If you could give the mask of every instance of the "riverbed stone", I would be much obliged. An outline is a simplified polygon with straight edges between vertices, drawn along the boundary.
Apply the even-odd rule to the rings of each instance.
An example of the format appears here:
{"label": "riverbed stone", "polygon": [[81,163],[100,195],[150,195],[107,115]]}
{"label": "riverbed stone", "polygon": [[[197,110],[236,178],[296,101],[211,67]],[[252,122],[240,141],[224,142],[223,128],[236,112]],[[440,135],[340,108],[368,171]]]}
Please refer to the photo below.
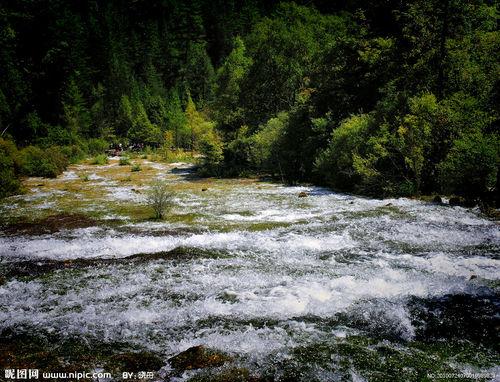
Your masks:
{"label": "riverbed stone", "polygon": [[170,358],[169,362],[173,369],[177,371],[181,371],[221,366],[232,359],[228,355],[209,349],[202,345],[201,345],[191,347],[184,351]]}

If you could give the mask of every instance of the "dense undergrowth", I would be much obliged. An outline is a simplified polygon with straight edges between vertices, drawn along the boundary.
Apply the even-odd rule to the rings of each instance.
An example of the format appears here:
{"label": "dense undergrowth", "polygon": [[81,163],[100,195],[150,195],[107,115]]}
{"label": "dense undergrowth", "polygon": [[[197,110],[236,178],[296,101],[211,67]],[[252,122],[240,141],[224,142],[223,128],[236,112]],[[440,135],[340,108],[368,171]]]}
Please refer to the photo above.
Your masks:
{"label": "dense undergrowth", "polygon": [[470,202],[498,206],[500,156],[498,94],[499,52],[498,11],[496,3],[484,0],[360,2],[353,0],[332,4],[323,1],[271,3],[264,1],[225,4],[217,1],[165,2],[110,1],[103,5],[93,0],[79,4],[45,1],[10,2],[0,11],[0,129],[3,139],[0,151],[1,197],[19,191],[19,176],[56,176],[69,162],[102,153],[110,144],[155,149],[165,158],[182,160],[185,152],[200,152],[200,174],[210,176],[242,176],[265,173],[287,183],[312,182],[340,190],[378,197],[441,193],[456,194]]}

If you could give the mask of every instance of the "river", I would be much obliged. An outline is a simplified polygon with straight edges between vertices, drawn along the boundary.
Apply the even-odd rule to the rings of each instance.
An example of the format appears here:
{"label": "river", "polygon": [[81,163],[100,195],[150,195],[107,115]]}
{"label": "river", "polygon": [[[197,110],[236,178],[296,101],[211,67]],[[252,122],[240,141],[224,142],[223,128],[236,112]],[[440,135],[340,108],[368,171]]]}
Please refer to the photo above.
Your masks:
{"label": "river", "polygon": [[[13,232],[0,234],[0,263],[4,270],[31,263],[57,264],[77,259],[79,266],[59,267],[28,277],[8,277],[0,288],[0,330],[51,334],[90,341],[126,343],[160,354],[166,362],[161,375],[169,375],[168,358],[197,344],[229,354],[237,365],[260,377],[270,376],[276,380],[321,381],[423,380],[427,372],[485,373],[485,380],[495,380],[494,374],[500,377],[498,342],[499,318],[500,232],[498,223],[485,218],[479,211],[407,199],[376,200],[338,193],[312,186],[289,187],[270,182],[254,180],[200,180],[193,177],[189,166],[180,164],[171,166],[143,161],[151,176],[166,180],[174,192],[172,209],[163,222],[127,216],[127,207],[147,211],[144,200],[146,183],[128,184],[113,177],[113,169],[121,169],[113,160],[109,166],[75,166],[55,180],[43,180],[43,187],[36,188],[39,179],[28,180],[28,194],[7,199],[0,207],[2,214],[16,216],[63,211],[74,198],[73,210],[93,214],[108,224],[63,229],[48,233]],[[189,371],[170,380],[186,380],[199,372]],[[91,175],[83,182],[77,175],[83,172]]]}

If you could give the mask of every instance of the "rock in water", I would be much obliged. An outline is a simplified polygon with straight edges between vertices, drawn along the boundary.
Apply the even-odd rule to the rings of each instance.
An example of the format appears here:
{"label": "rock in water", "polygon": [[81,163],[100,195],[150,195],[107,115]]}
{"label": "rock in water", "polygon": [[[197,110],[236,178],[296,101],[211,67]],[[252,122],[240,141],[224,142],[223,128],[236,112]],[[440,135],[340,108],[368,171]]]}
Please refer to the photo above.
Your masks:
{"label": "rock in water", "polygon": [[209,189],[206,188],[202,188],[201,192],[202,191],[207,191]]}
{"label": "rock in water", "polygon": [[432,200],[433,203],[438,204],[443,204],[442,198],[439,195],[435,195]]}
{"label": "rock in water", "polygon": [[215,367],[220,366],[230,360],[230,357],[224,354],[208,349],[201,345],[190,348],[180,353],[169,359],[170,366],[181,373],[186,370],[199,369],[210,367]]}
{"label": "rock in water", "polygon": [[300,192],[298,195],[299,198],[307,197],[308,195],[307,193],[303,191],[304,192]]}

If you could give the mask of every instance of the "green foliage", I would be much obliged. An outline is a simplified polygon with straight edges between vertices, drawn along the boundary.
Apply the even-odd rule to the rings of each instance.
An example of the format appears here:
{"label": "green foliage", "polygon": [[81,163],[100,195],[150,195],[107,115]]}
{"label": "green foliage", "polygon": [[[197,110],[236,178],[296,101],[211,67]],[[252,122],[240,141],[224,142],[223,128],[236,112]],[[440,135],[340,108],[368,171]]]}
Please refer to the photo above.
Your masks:
{"label": "green foliage", "polygon": [[142,171],[142,169],[139,164],[133,164],[131,168],[131,172],[137,172]]}
{"label": "green foliage", "polygon": [[198,111],[194,102],[189,95],[185,111],[186,125],[187,130],[189,133],[189,149],[193,151],[199,150],[200,144],[203,140],[210,140],[212,137],[206,137],[213,134],[214,125],[211,121],[207,120],[205,116],[199,111]]}
{"label": "green foliage", "polygon": [[477,131],[476,133],[468,134],[454,141],[451,149],[444,161],[439,164],[439,175],[443,188],[448,192],[472,198],[477,196],[481,196],[494,188],[497,184],[498,170],[500,163],[500,141],[498,136],[492,135],[484,135]]}
{"label": "green foliage", "polygon": [[91,134],[90,128],[91,124],[91,115],[86,105],[86,103],[80,90],[75,80],[72,78],[69,82],[63,103],[64,121],[67,130],[72,133],[87,137]]}
{"label": "green foliage", "polygon": [[214,133],[209,134],[205,134],[201,140],[200,145],[200,152],[202,156],[201,163],[201,167],[200,174],[206,175],[217,176],[221,174],[221,166],[224,158],[223,153],[223,145],[221,139]]}
{"label": "green foliage", "polygon": [[247,56],[245,44],[243,40],[238,35],[233,42],[233,49],[217,72],[216,100],[214,104],[214,117],[221,129],[228,130],[233,130],[242,123],[243,113],[243,108],[239,105],[241,90],[241,85],[252,63],[252,59]]}
{"label": "green foliage", "polygon": [[78,162],[86,158],[87,154],[84,150],[85,146],[82,144],[78,145],[62,146],[60,148],[61,153],[67,158],[68,162],[73,164]]}
{"label": "green foliage", "polygon": [[100,154],[96,156],[91,160],[91,164],[96,165],[104,165],[108,163],[108,159],[107,155],[103,154]]}
{"label": "green foliage", "polygon": [[346,120],[333,132],[330,143],[326,150],[320,153],[316,162],[316,171],[320,174],[327,184],[335,188],[343,190],[353,189],[361,180],[361,176],[375,176],[376,173],[362,157],[364,147],[369,135],[369,130],[373,121],[373,116],[369,114],[362,114],[353,116]]}
{"label": "green foliage", "polygon": [[253,143],[253,156],[254,166],[262,171],[273,173],[278,172],[282,178],[281,167],[282,169],[280,154],[282,138],[290,118],[287,113],[283,112],[270,119],[263,125],[259,129],[252,137]]}
{"label": "green foliage", "polygon": [[101,154],[105,152],[109,145],[104,139],[96,138],[91,138],[86,142],[87,150],[88,154],[93,155]]}
{"label": "green foliage", "polygon": [[54,178],[65,170],[69,162],[68,160],[61,151],[60,147],[55,146],[44,149],[34,146],[29,146],[19,151],[20,165],[20,174],[27,176],[36,176]]}
{"label": "green foliage", "polygon": [[131,117],[132,119],[132,124],[128,132],[128,137],[132,143],[141,143],[155,147],[159,146],[163,142],[163,137],[160,128],[150,122],[144,106],[141,101],[137,101],[134,106]]}
{"label": "green foliage", "polygon": [[18,163],[16,163],[18,155],[17,148],[13,142],[0,138],[0,198],[17,193],[20,189],[20,182],[17,176],[18,168]]}
{"label": "green foliage", "polygon": [[254,26],[252,32],[246,39],[247,51],[253,62],[241,86],[245,89],[241,94],[241,101],[246,109],[246,122],[261,123],[277,113],[289,109],[295,102],[297,97],[301,90],[309,86],[309,77],[315,69],[322,51],[327,50],[333,46],[335,37],[345,32],[346,27],[344,18],[328,15],[323,15],[314,9],[309,7],[298,6],[293,3],[280,3],[274,17],[266,17]]}
{"label": "green foliage", "polygon": [[129,165],[131,164],[130,159],[129,157],[125,156],[121,156],[119,160],[119,164],[120,166]]}
{"label": "green foliage", "polygon": [[[80,6],[72,2],[49,2],[42,7],[32,2],[8,2],[0,13],[0,137],[11,136],[24,153],[27,173],[53,174],[60,170],[43,155],[54,145],[71,163],[104,153],[109,143],[138,144],[159,149],[163,158],[193,160],[196,151],[202,151],[201,167],[208,174],[243,175],[264,171],[286,182],[315,181],[348,191],[380,195],[412,195],[446,190],[460,194],[481,194],[499,184],[494,179],[492,148],[498,138],[498,75],[500,71],[497,3],[481,0],[382,2],[336,2],[313,1],[302,6],[288,0],[278,3],[260,1],[219,7],[205,0],[190,2],[110,2]],[[20,160],[5,177],[21,175]],[[10,159],[3,158],[4,168],[12,168]]]}
{"label": "green foliage", "polygon": [[173,88],[168,95],[166,109],[166,123],[168,131],[172,134],[173,139],[170,139],[168,143],[172,146],[187,148],[189,144],[189,133],[186,126],[187,124],[186,117],[183,110],[177,89]]}
{"label": "green foliage", "polygon": [[406,165],[413,178],[415,191],[419,193],[421,182],[422,172],[426,158],[430,149],[432,133],[432,129],[435,124],[436,115],[438,107],[436,99],[433,94],[425,94],[420,97],[415,97],[409,100],[410,114],[405,115],[395,137],[396,145],[403,157]]}

